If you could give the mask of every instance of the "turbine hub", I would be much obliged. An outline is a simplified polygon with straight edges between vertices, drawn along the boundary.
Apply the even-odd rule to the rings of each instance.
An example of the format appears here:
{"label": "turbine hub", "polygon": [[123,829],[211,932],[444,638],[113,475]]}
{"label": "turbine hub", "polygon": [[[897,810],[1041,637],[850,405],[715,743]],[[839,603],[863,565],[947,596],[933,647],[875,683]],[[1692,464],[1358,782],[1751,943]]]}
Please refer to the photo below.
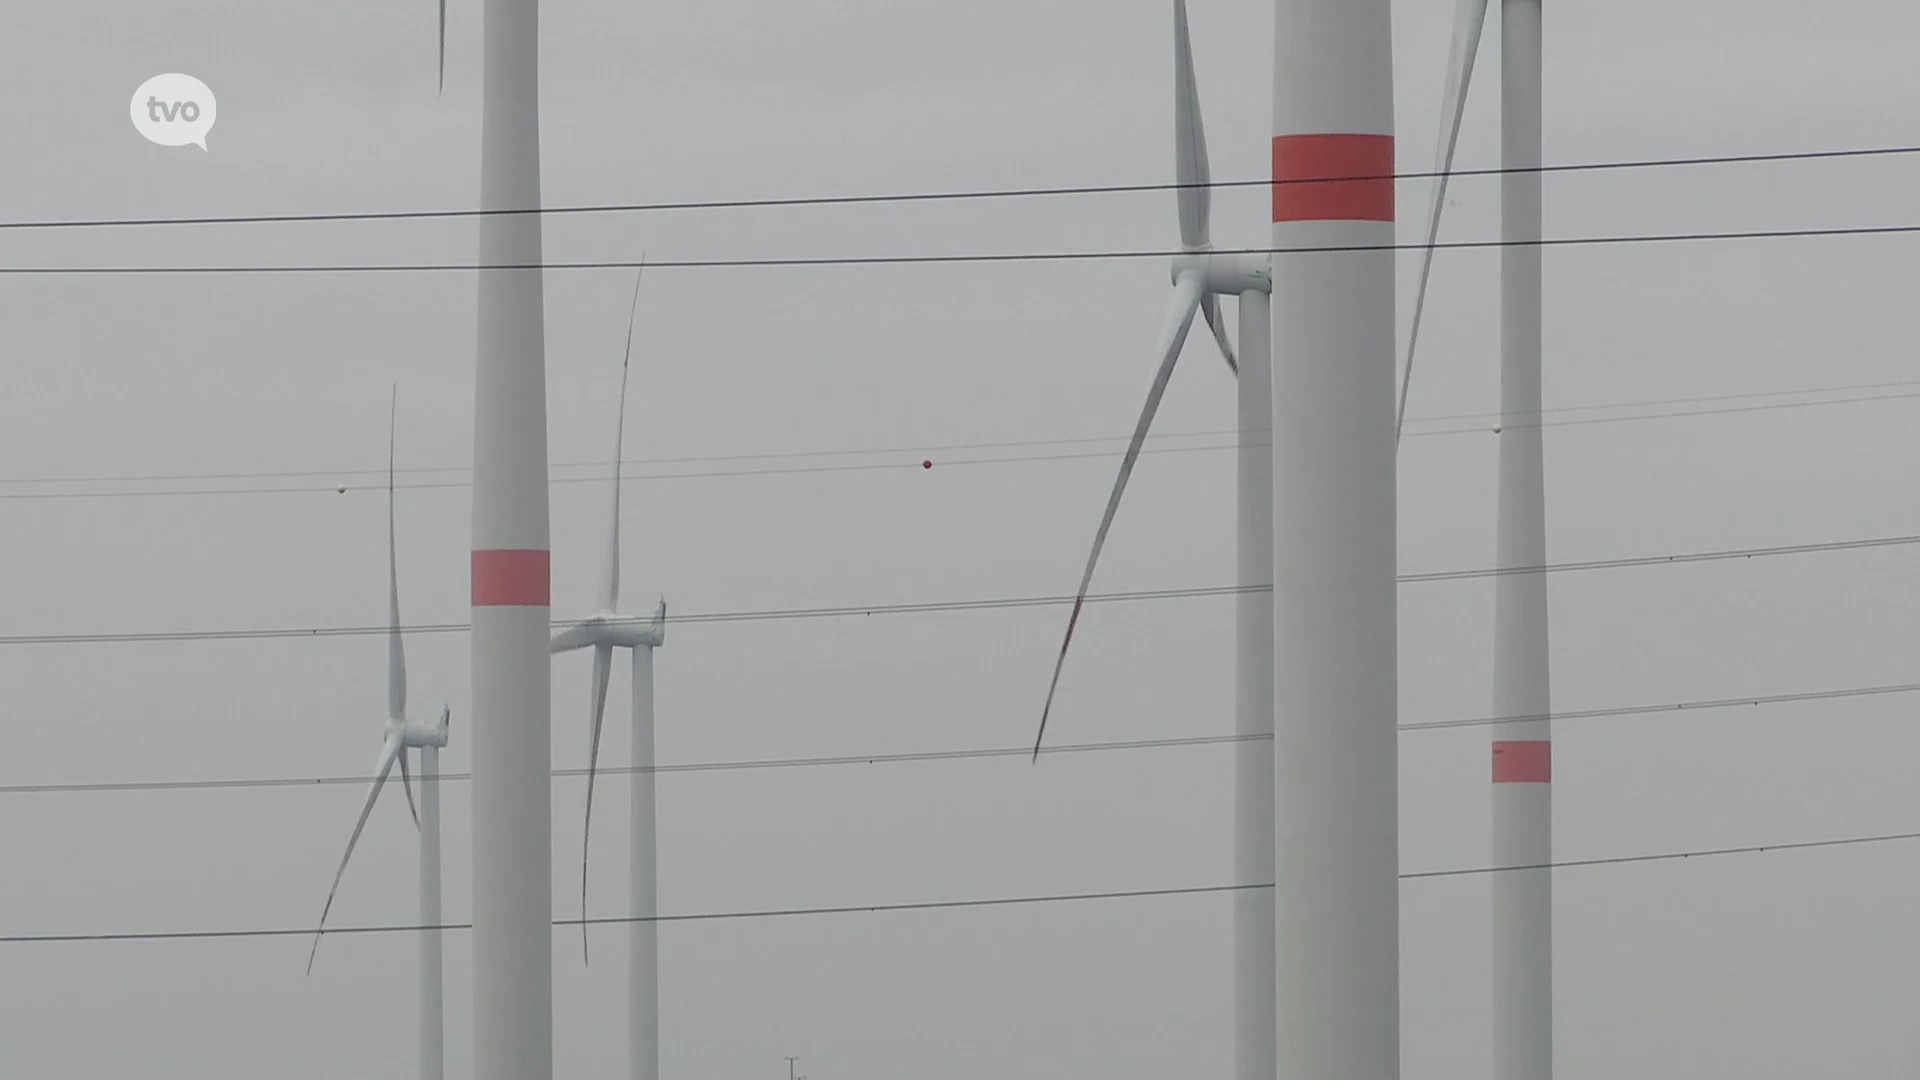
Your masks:
{"label": "turbine hub", "polygon": [[1215,295],[1236,296],[1249,292],[1271,293],[1272,283],[1271,260],[1265,256],[1215,253],[1209,249],[1184,252],[1173,259],[1170,274],[1175,283],[1184,275],[1197,273],[1201,276],[1206,291]]}

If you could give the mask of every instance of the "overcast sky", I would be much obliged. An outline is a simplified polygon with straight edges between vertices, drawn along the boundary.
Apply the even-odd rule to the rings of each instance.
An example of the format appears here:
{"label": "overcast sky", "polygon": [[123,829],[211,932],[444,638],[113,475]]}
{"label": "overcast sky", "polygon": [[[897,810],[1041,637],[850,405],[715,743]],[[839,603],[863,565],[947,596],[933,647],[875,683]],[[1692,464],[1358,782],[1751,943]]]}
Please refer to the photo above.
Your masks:
{"label": "overcast sky", "polygon": [[[786,456],[646,465],[627,487],[626,606],[688,613],[1062,594],[1072,589],[1146,382],[1169,282],[1161,259],[952,266],[657,271],[642,293],[628,457]],[[371,625],[385,616],[383,463],[389,382],[398,379],[402,468],[464,467],[470,457],[475,286],[471,274],[3,276],[0,286],[0,635]],[[815,0],[653,5],[565,0],[543,4],[543,177],[548,205],[1171,181],[1171,16],[1167,0]],[[1913,534],[1914,389],[1730,400],[1726,396],[1911,380],[1920,243],[1902,236],[1555,248],[1546,255],[1546,399],[1550,408],[1716,397],[1716,402],[1555,415],[1615,419],[1789,402],[1797,407],[1551,427],[1546,438],[1550,558],[1588,560]],[[452,3],[446,99],[435,100],[433,3],[98,0],[18,7],[0,35],[0,220],[472,207],[477,201],[479,4]],[[1231,1069],[1229,897],[664,925],[660,935],[664,1075],[776,1078],[791,1054],[814,1080],[1219,1076]],[[1893,844],[1567,869],[1556,874],[1557,1060],[1562,1080],[1910,1076],[1920,1058],[1920,844]],[[1218,746],[1020,759],[663,775],[659,782],[659,879],[663,914],[1229,884],[1231,748]],[[1578,0],[1550,5],[1546,26],[1546,159],[1581,162],[1913,144],[1920,8],[1893,0]],[[10,1076],[414,1077],[415,941],[401,936],[329,937],[306,978],[306,939],[0,945],[0,1073]],[[1066,610],[1052,608],[675,626],[658,658],[658,757],[665,763],[1018,745],[1030,739]],[[0,647],[0,784],[354,775],[372,764],[383,724],[384,644],[362,638]],[[1899,696],[1565,722],[1557,729],[1557,857],[1588,859],[1901,832],[1920,827],[1913,697]],[[1916,549],[1900,547],[1554,576],[1554,705],[1576,711],[1916,681]],[[0,796],[0,935],[311,926],[362,793],[338,787]],[[704,258],[1168,248],[1178,236],[1171,193],[1061,199],[557,218],[546,229],[549,259]],[[1920,161],[1899,158],[1553,175],[1545,188],[1549,236],[1910,224]],[[1059,743],[1230,733],[1232,599],[1098,605],[1085,617],[1050,730]],[[1095,590],[1228,586],[1233,581],[1233,381],[1201,337],[1174,378],[1155,453],[1142,459]],[[0,266],[472,261],[472,221],[0,232]],[[1488,1060],[1488,881],[1471,875],[1403,886],[1404,1075],[1482,1075]],[[606,475],[631,272],[552,271],[547,279],[551,452],[558,482]],[[1492,564],[1495,439],[1479,421],[1422,420],[1401,450],[1400,565],[1409,574]],[[1192,0],[1193,33],[1216,179],[1260,179],[1268,165],[1272,13],[1265,0]],[[1491,581],[1402,586],[1402,722],[1484,717],[1489,708]],[[1402,737],[1402,866],[1411,872],[1488,864],[1487,728]],[[1441,254],[1410,414],[1430,418],[1497,409],[1497,254]],[[405,621],[465,620],[470,495],[459,471],[408,474],[398,508]],[[571,929],[555,932],[556,1076],[613,1075],[626,1059],[624,932],[607,928],[583,971]],[[333,925],[408,922],[416,916],[415,832],[390,791],[345,878]],[[1401,169],[1431,162],[1452,5],[1394,5]],[[570,481],[553,487],[554,603],[562,616],[592,600],[608,489]],[[208,152],[147,144],[126,119],[133,88],[167,70],[196,74],[219,96]],[[466,636],[409,637],[413,715],[454,709],[447,769],[465,770],[470,746]],[[592,914],[625,911],[625,779],[603,785]],[[1497,14],[1467,109],[1460,167],[1498,162]],[[585,764],[587,659],[555,661],[555,764]],[[583,783],[555,781],[555,911],[574,916]],[[469,938],[447,935],[449,1075],[470,1075]],[[468,917],[468,790],[447,786],[446,917]],[[1496,236],[1498,181],[1457,181],[1446,239]],[[1223,247],[1266,241],[1264,191],[1222,191],[1213,234]],[[627,760],[627,675],[619,671],[603,761]],[[1427,183],[1400,186],[1403,237],[1423,229]],[[137,476],[315,472],[314,476],[150,481]]]}

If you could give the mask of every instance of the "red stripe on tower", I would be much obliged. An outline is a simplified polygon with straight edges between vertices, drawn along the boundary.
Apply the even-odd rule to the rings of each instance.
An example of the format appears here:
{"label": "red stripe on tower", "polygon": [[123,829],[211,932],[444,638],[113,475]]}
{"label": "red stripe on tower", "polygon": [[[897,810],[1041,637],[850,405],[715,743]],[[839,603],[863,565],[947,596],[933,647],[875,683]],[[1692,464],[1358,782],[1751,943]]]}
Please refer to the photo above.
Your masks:
{"label": "red stripe on tower", "polygon": [[1394,138],[1388,135],[1338,134],[1277,135],[1273,140],[1272,206],[1274,222],[1351,220],[1391,222],[1395,220]]}
{"label": "red stripe on tower", "polygon": [[1536,741],[1497,741],[1492,744],[1492,782],[1497,783],[1549,783],[1551,779],[1551,741],[1540,740]]}
{"label": "red stripe on tower", "polygon": [[550,553],[545,550],[488,550],[471,552],[471,603],[473,607],[550,607]]}

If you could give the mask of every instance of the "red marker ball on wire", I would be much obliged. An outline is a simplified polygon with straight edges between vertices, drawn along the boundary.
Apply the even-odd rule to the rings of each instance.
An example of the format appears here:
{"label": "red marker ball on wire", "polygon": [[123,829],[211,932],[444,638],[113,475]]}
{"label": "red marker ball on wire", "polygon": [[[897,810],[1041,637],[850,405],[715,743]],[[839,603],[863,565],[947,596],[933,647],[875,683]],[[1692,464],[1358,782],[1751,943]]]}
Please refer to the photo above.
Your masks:
{"label": "red marker ball on wire", "polygon": [[922,462],[923,469],[931,469],[933,466],[933,462],[929,459]]}

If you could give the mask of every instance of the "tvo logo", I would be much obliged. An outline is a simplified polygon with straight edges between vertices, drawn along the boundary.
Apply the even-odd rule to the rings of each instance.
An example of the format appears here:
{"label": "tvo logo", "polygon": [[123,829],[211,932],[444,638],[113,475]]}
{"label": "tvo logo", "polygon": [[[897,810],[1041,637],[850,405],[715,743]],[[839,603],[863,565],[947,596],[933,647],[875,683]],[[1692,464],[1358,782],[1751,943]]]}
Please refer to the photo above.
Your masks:
{"label": "tvo logo", "polygon": [[206,134],[216,120],[216,101],[210,89],[195,77],[179,73],[167,73],[150,78],[136,90],[130,103],[130,118],[137,131],[150,141],[163,146],[196,145],[206,151]]}

